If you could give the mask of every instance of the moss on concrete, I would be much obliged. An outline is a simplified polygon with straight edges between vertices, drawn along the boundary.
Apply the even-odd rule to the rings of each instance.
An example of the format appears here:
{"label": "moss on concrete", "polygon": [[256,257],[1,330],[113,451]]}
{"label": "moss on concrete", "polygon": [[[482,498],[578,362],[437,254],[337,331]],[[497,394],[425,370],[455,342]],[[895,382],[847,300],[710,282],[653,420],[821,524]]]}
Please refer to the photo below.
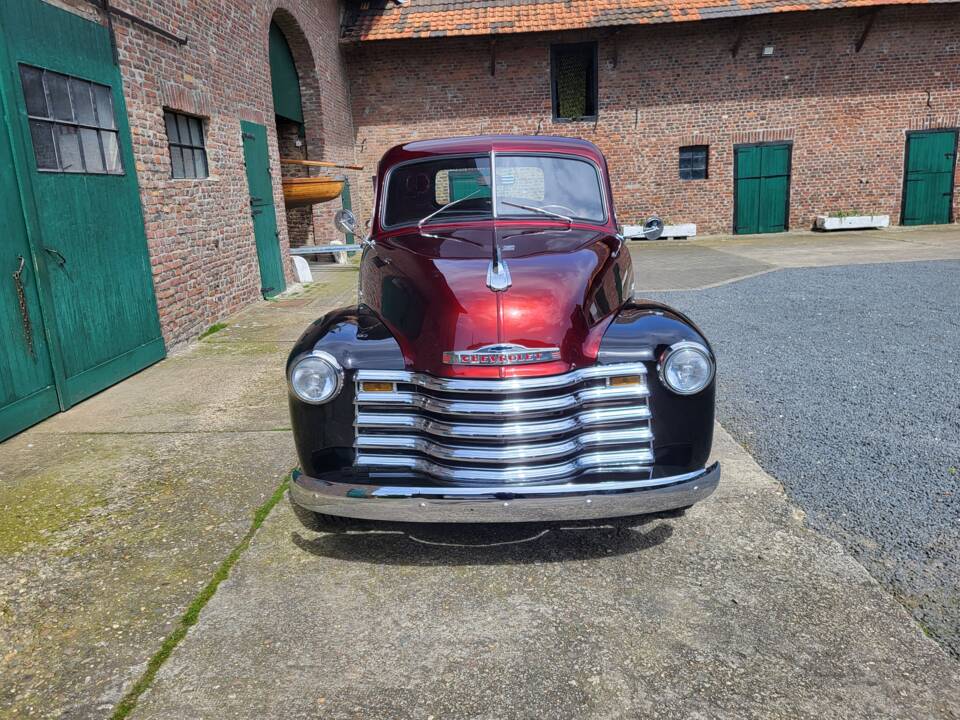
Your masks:
{"label": "moss on concrete", "polygon": [[202,333],[199,337],[201,340],[210,336],[228,327],[228,324],[224,323],[215,323]]}
{"label": "moss on concrete", "polygon": [[285,494],[289,483],[289,475],[265,502],[255,510],[249,530],[220,565],[212,577],[190,604],[173,631],[165,639],[160,648],[150,660],[144,673],[116,707],[111,720],[121,720],[129,715],[135,707],[140,697],[152,683],[157,673],[173,651],[186,635],[190,627],[196,624],[204,607],[216,592],[221,582],[227,578],[232,568],[249,545],[255,534],[272,510]]}
{"label": "moss on concrete", "polygon": [[51,542],[57,532],[68,527],[87,515],[94,509],[106,505],[106,498],[96,487],[80,482],[64,482],[63,477],[50,474],[39,474],[11,484],[0,485],[0,555],[12,555],[31,543],[45,544]]}

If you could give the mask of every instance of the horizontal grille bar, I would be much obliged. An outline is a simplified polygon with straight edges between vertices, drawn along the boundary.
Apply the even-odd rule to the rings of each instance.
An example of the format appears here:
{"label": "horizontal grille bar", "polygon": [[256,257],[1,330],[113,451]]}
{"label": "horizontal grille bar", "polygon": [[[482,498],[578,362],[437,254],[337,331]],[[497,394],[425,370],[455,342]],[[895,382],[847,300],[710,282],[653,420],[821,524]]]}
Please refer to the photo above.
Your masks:
{"label": "horizontal grille bar", "polygon": [[644,383],[632,385],[588,387],[567,394],[540,398],[517,398],[461,400],[437,398],[413,392],[398,391],[388,392],[357,391],[357,404],[364,406],[370,405],[415,408],[442,415],[498,417],[574,410],[589,404],[613,401],[645,399],[649,391]]}
{"label": "horizontal grille bar", "polygon": [[563,436],[578,430],[585,430],[628,422],[641,423],[650,419],[650,410],[645,404],[636,406],[599,408],[582,412],[565,418],[544,420],[512,420],[504,422],[475,423],[437,420],[415,413],[379,413],[360,410],[357,415],[357,426],[365,429],[392,430],[405,433],[418,432],[449,439],[517,441],[521,442]]}
{"label": "horizontal grille bar", "polygon": [[653,457],[651,449],[616,452],[600,452],[581,455],[563,463],[544,465],[516,465],[493,469],[449,466],[421,457],[392,454],[378,455],[357,453],[356,465],[363,466],[389,468],[402,468],[432,476],[446,482],[467,484],[488,483],[514,484],[528,482],[548,482],[571,478],[577,475],[604,472],[649,472]]}
{"label": "horizontal grille bar", "polygon": [[356,444],[358,451],[370,449],[385,450],[414,451],[439,460],[484,463],[507,463],[527,461],[533,457],[539,461],[559,459],[594,447],[644,443],[653,439],[648,427],[638,427],[625,429],[585,433],[566,441],[528,445],[510,445],[503,447],[470,445],[456,446],[418,437],[391,435],[357,435]]}
{"label": "horizontal grille bar", "polygon": [[[569,481],[578,476],[603,472],[650,473],[653,461],[653,440],[646,367],[639,362],[587,367],[560,375],[498,379],[442,378],[406,371],[356,370],[355,463],[358,468],[405,471],[430,476],[443,483],[465,486],[491,484],[507,487]],[[389,383],[383,391],[362,389],[365,382]]]}
{"label": "horizontal grille bar", "polygon": [[559,375],[496,379],[444,378],[406,371],[358,370],[356,377],[357,381],[371,380],[415,385],[430,390],[466,393],[473,392],[487,394],[494,393],[507,394],[567,388],[589,380],[636,375],[645,375],[647,371],[643,363],[626,363],[613,365],[597,365],[580,369]]}

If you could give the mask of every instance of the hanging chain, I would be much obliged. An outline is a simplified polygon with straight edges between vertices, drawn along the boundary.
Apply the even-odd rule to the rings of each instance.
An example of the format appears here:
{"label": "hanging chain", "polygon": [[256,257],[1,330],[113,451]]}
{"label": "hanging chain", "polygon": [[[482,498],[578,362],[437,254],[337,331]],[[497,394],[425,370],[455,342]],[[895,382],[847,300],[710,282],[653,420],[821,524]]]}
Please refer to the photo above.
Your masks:
{"label": "hanging chain", "polygon": [[16,287],[23,328],[24,336],[31,358],[35,358],[32,329],[22,278],[22,274],[25,267],[25,260],[23,256],[18,256],[19,262],[19,267],[12,275]]}

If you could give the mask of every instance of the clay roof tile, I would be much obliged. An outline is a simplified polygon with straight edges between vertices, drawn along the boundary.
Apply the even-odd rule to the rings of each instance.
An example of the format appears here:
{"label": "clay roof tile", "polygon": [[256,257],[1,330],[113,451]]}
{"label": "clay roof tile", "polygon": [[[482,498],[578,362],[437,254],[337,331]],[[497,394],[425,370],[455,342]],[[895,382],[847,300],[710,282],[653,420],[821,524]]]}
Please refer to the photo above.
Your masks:
{"label": "clay roof tile", "polygon": [[356,0],[349,0],[340,38],[345,43],[442,35],[446,37],[581,29],[647,23],[689,22],[707,18],[852,7],[947,2],[957,0],[808,0],[802,3],[795,0],[424,0],[407,0],[400,6],[393,0],[368,0],[362,4]]}

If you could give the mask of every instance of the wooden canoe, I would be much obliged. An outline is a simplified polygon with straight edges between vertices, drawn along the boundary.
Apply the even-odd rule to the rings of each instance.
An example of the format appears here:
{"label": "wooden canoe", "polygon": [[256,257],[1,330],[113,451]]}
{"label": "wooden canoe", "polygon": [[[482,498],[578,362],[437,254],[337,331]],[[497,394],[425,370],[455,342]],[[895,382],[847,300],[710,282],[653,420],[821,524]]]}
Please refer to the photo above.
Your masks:
{"label": "wooden canoe", "polygon": [[337,178],[304,177],[283,179],[282,183],[285,205],[289,208],[301,207],[333,200],[340,196],[344,185],[344,178]]}

